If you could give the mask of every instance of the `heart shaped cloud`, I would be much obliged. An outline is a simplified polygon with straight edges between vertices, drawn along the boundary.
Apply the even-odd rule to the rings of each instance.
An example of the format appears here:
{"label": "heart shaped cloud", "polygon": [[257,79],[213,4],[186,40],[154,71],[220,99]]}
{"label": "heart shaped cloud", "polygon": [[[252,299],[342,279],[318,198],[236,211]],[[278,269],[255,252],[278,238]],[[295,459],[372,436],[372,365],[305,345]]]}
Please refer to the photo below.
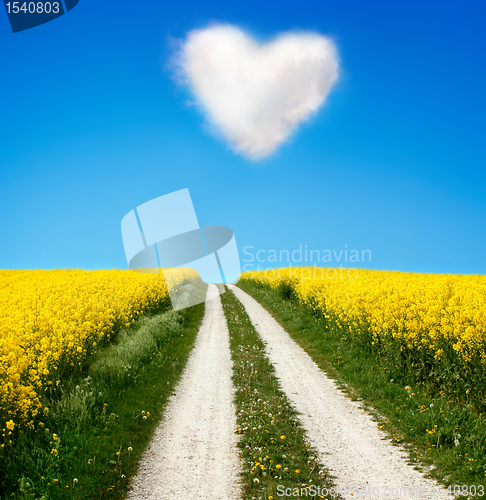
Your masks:
{"label": "heart shaped cloud", "polygon": [[200,104],[204,109],[210,122],[214,124],[235,151],[253,159],[259,159],[268,156],[287,140],[296,128],[322,105],[338,75],[338,61],[336,48],[332,41],[316,33],[287,33],[264,45],[260,45],[237,27],[226,25],[216,25],[206,29],[190,31],[179,53],[177,64]]}

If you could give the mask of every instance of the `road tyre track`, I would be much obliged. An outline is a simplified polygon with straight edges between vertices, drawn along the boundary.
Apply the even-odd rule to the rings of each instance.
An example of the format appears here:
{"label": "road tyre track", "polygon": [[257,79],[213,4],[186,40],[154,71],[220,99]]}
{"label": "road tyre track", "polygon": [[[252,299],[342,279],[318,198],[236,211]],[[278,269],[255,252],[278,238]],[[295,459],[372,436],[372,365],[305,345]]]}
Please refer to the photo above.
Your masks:
{"label": "road tyre track", "polygon": [[133,479],[128,498],[133,499],[166,500],[192,498],[204,500],[235,500],[239,498],[239,474],[240,464],[238,456],[234,399],[234,391],[231,379],[232,373],[232,364],[229,347],[229,335],[218,291],[215,285],[209,285],[204,319],[194,347],[181,379],[169,401],[163,421],[154,434],[152,441],[144,453],[137,476]]}

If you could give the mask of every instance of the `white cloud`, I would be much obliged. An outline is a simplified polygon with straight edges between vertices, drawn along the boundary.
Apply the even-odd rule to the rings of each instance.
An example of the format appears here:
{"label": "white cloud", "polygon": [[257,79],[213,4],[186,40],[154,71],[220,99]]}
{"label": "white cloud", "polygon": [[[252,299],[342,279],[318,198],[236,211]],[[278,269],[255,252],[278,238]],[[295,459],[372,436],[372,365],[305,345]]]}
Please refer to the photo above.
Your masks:
{"label": "white cloud", "polygon": [[298,125],[315,113],[323,103],[338,76],[338,61],[336,48],[332,41],[316,33],[284,33],[268,44],[260,45],[237,27],[226,25],[217,25],[204,29],[191,31],[180,47],[176,63],[180,72],[191,88],[211,125],[215,126],[230,145],[233,150],[252,159],[259,159],[268,156],[289,138]]}

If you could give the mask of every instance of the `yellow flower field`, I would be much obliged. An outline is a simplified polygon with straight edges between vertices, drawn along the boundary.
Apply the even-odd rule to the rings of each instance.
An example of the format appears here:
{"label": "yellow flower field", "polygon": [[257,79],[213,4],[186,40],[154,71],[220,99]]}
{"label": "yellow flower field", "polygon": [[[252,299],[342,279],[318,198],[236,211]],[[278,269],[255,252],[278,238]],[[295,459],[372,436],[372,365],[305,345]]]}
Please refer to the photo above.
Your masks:
{"label": "yellow flower field", "polygon": [[[35,417],[47,411],[41,404],[41,397],[50,386],[57,386],[60,381],[60,372],[78,365],[117,329],[122,326],[127,326],[139,317],[170,303],[166,284],[161,274],[147,274],[120,270],[99,271],[65,270],[43,271],[5,271],[0,271],[0,416],[11,432],[16,426],[33,428]],[[188,270],[171,270],[177,277],[176,282],[183,284],[188,276]]]}
{"label": "yellow flower field", "polygon": [[287,286],[295,293],[299,300],[339,326],[342,332],[354,341],[368,344],[382,352],[388,359],[399,363],[406,359],[410,360],[415,370],[425,377],[432,372],[440,384],[458,379],[469,396],[473,385],[483,378],[486,367],[486,276],[472,275],[439,275],[381,271],[334,269],[303,267],[243,273],[242,278],[249,278],[274,288]]}

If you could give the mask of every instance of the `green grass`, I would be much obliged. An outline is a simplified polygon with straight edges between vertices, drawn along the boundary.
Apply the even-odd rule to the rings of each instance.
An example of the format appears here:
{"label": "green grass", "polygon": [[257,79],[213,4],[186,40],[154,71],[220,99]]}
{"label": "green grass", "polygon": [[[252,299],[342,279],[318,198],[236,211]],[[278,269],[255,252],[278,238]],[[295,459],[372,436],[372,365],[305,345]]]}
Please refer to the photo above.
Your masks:
{"label": "green grass", "polygon": [[239,281],[238,286],[251,295],[276,318],[291,336],[311,357],[330,376],[354,399],[362,401],[376,417],[380,426],[387,431],[393,441],[407,448],[411,462],[446,485],[473,485],[486,487],[486,416],[471,405],[451,402],[443,395],[438,394],[426,383],[415,385],[393,366],[388,366],[371,350],[350,343],[344,332],[331,322],[316,314],[309,308],[299,303],[291,292],[284,287],[277,291],[248,279]]}
{"label": "green grass", "polygon": [[[290,487],[292,494],[297,487],[299,494],[302,488],[313,494],[313,488],[327,489],[329,493],[333,485],[328,473],[319,462],[315,450],[311,448],[306,439],[305,433],[298,420],[298,416],[279,386],[274,369],[265,353],[264,344],[254,328],[244,308],[231,291],[227,291],[221,297],[230,336],[230,345],[234,368],[233,377],[236,393],[235,401],[237,413],[237,430],[242,462],[242,478],[243,500],[279,498],[279,493]],[[318,496],[313,498],[331,498],[331,495]],[[339,498],[336,494],[333,499]]]}
{"label": "green grass", "polygon": [[129,479],[136,471],[138,462],[163,414],[164,405],[179,379],[195,340],[204,312],[203,303],[179,312],[170,311],[142,319],[127,329],[119,332],[113,344],[102,349],[92,356],[84,370],[63,381],[59,390],[44,402],[50,409],[49,416],[43,423],[43,429],[33,432],[24,432],[15,436],[12,445],[4,449],[0,467],[0,489],[2,498],[20,500],[95,499],[125,497]]}

